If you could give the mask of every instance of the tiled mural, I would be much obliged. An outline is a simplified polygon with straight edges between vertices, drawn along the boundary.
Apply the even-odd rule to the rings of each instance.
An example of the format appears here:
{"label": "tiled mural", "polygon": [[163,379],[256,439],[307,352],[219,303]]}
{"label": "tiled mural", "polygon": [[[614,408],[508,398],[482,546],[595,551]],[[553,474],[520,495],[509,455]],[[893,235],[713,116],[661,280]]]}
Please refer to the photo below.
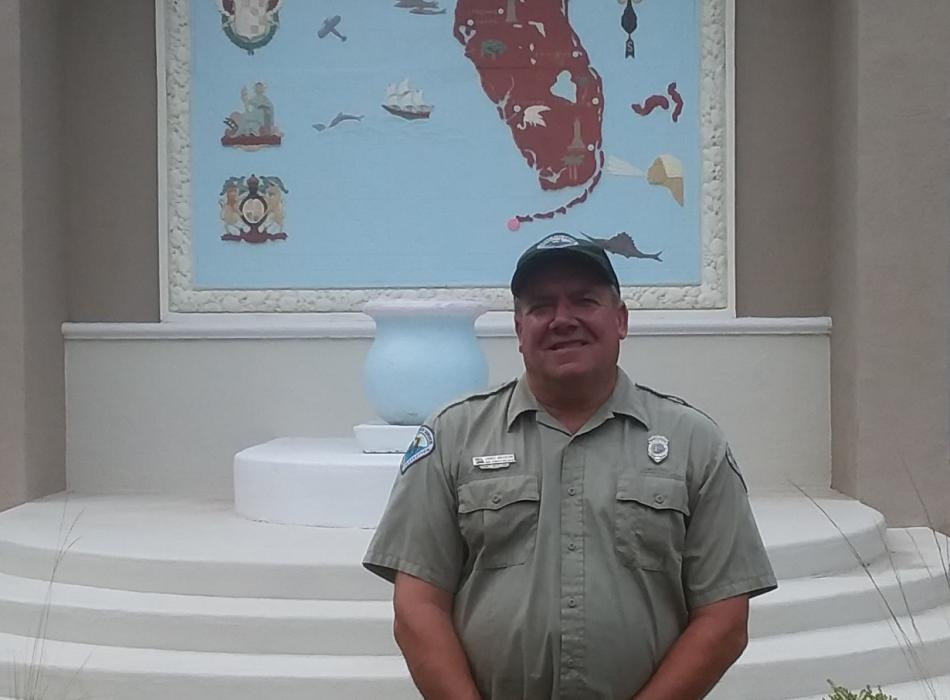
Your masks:
{"label": "tiled mural", "polygon": [[704,306],[701,289],[707,290],[705,306],[722,305],[725,249],[710,251],[710,242],[725,243],[723,205],[707,192],[709,183],[724,176],[725,99],[722,87],[725,53],[710,64],[707,31],[722,31],[722,0],[358,0],[166,0],[172,34],[187,29],[187,144],[189,151],[187,244],[189,291],[238,290],[504,289],[518,254],[531,243],[556,230],[589,237],[611,253],[623,285],[638,288],[695,288],[701,292],[674,294],[680,307]]}

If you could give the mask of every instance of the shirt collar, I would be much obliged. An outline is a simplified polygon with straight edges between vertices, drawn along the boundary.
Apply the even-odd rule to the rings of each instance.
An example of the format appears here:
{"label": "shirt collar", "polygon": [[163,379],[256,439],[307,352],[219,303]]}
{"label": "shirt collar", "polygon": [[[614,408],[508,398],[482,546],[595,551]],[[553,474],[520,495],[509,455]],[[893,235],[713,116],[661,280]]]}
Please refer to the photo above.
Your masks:
{"label": "shirt collar", "polygon": [[507,412],[507,427],[509,431],[519,416],[527,412],[537,412],[543,410],[529,389],[526,377],[523,373],[517,381],[515,385],[509,401]]}
{"label": "shirt collar", "polygon": [[[649,429],[645,410],[641,400],[639,391],[623,370],[618,368],[618,376],[614,391],[601,409],[614,415],[624,415],[632,417]],[[509,430],[520,415],[530,411],[536,412],[544,410],[531,392],[525,374],[516,381],[507,410],[507,426]]]}
{"label": "shirt collar", "polygon": [[647,418],[647,412],[643,404],[640,391],[623,370],[618,368],[618,376],[615,389],[605,406],[616,415],[620,414],[629,416],[640,422],[646,429],[650,427]]}

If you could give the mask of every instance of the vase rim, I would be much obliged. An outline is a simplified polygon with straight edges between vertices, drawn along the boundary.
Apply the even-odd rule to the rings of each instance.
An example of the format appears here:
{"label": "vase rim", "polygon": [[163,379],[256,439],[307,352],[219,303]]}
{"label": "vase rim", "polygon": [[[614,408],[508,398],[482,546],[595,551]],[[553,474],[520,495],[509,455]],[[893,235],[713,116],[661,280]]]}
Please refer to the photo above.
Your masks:
{"label": "vase rim", "polygon": [[454,300],[444,299],[411,300],[389,299],[378,299],[366,303],[363,307],[362,311],[373,318],[399,316],[443,316],[476,317],[487,311],[487,305],[479,301],[458,299]]}

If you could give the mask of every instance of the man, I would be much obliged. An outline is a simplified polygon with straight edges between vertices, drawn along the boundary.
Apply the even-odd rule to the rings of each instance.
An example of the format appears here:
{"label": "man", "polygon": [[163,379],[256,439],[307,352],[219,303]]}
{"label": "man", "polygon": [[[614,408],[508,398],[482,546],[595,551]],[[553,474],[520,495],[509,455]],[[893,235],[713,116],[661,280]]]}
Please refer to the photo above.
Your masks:
{"label": "man", "polygon": [[395,634],[416,684],[427,700],[576,700],[698,700],[706,695],[747,644],[748,598],[775,588],[775,579],[749,508],[745,486],[721,432],[704,414],[676,399],[633,384],[617,366],[620,343],[627,333],[627,310],[620,297],[618,279],[604,251],[591,242],[556,233],[524,252],[512,277],[516,331],[526,371],[520,379],[449,404],[419,431],[422,438],[405,456],[389,504],[363,562],[368,569],[394,582]]}

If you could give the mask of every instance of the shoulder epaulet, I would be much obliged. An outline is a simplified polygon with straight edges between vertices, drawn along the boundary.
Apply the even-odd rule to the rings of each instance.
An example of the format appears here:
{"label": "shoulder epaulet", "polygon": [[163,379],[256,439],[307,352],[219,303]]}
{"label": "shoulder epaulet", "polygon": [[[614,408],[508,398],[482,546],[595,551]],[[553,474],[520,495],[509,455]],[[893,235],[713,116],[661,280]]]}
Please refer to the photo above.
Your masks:
{"label": "shoulder epaulet", "polygon": [[637,383],[635,386],[659,398],[668,400],[679,405],[689,408],[696,411],[708,419],[716,425],[719,425],[709,414],[688,402],[684,399],[676,395],[664,393],[645,385]]}
{"label": "shoulder epaulet", "polygon": [[517,377],[489,387],[488,388],[469,393],[456,398],[441,406],[437,411],[435,415],[440,416],[452,407],[462,404],[470,400],[480,398],[487,398],[497,394],[506,389],[517,382]]}
{"label": "shoulder epaulet", "polygon": [[748,492],[748,487],[740,468],[739,467],[732,452],[731,448],[727,443],[725,450],[725,457],[730,466],[737,476],[742,484],[744,489]]}

